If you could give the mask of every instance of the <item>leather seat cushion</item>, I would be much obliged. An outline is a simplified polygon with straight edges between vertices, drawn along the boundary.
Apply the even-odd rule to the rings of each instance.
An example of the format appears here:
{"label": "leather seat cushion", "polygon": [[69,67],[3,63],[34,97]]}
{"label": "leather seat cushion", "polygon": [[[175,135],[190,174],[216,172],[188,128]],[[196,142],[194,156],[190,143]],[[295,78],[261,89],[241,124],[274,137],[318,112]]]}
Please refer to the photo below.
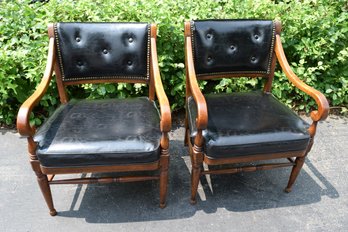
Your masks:
{"label": "leather seat cushion", "polygon": [[[211,94],[205,95],[208,111],[208,127],[202,132],[205,139],[205,152],[208,157],[212,159],[249,155],[279,153],[305,150],[309,143],[310,137],[307,131],[309,125],[287,107],[277,100],[273,95],[264,93],[258,92],[235,93],[229,94]],[[197,132],[195,121],[197,116],[197,109],[193,97],[188,98],[188,105],[189,125],[191,141],[193,142]]]}
{"label": "leather seat cushion", "polygon": [[145,97],[140,98],[122,99],[88,100],[73,100],[66,104],[60,106],[53,114],[39,129],[34,137],[34,141],[38,144],[37,151],[37,155],[42,165],[48,167],[70,167],[111,165],[141,163],[153,162],[159,159],[161,131],[159,122],[160,120],[158,110],[154,102]]}

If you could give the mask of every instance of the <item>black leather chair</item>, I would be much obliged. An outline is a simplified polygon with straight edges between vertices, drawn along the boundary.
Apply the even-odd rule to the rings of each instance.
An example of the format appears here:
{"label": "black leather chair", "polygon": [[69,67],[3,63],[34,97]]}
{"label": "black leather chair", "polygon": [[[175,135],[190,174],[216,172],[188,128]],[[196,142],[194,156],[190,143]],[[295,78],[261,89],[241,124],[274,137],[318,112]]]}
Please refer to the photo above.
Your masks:
{"label": "black leather chair", "polygon": [[[185,141],[189,146],[192,165],[191,182],[191,202],[196,204],[196,195],[200,176],[207,174],[216,174],[245,172],[282,167],[293,166],[286,190],[289,193],[313,143],[317,122],[326,118],[328,114],[329,105],[323,94],[302,82],[291,70],[285,57],[280,38],[281,23],[268,20],[204,20],[185,22],[186,84],[186,134]],[[272,95],[271,88],[277,58],[279,63],[289,80],[298,88],[313,97],[318,105],[318,109],[311,112],[312,123],[308,124]],[[263,90],[248,92],[239,92],[202,95],[198,85],[198,81],[226,77],[262,77],[265,81]],[[224,164],[245,163],[263,160],[279,159],[280,158],[287,158],[290,162],[262,164],[255,166],[242,165],[235,167],[225,167]],[[222,165],[223,168],[205,169],[201,166],[204,162],[208,165]]]}
{"label": "black leather chair", "polygon": [[[46,69],[42,81],[34,93],[24,102],[19,111],[17,121],[17,127],[20,134],[28,138],[30,163],[37,176],[38,182],[52,216],[56,214],[51,195],[50,184],[106,183],[151,180],[160,180],[160,207],[165,207],[167,187],[169,154],[169,146],[168,133],[171,128],[171,117],[169,103],[162,86],[158,65],[156,46],[156,25],[144,23],[57,23],[49,25],[49,49]],[[149,96],[125,99],[81,100],[69,100],[66,91],[66,86],[87,83],[121,83],[143,83],[149,85]],[[33,108],[38,103],[45,93],[50,83],[53,71],[55,73],[61,104],[43,125],[37,130],[29,124],[29,118]],[[54,175],[73,173],[100,173],[103,172],[136,172],[131,175],[119,177],[98,177],[75,179],[64,179],[54,180]],[[138,175],[139,171],[155,171],[148,175]],[[155,95],[159,101],[160,111],[156,106]]]}

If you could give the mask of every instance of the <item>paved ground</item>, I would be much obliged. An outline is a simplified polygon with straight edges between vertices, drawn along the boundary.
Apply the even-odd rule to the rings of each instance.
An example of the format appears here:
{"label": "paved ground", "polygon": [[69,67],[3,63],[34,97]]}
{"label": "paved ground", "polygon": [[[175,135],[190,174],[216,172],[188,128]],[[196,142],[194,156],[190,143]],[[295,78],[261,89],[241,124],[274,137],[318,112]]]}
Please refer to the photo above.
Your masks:
{"label": "paved ground", "polygon": [[152,182],[100,185],[61,185],[52,187],[55,205],[59,214],[55,217],[50,217],[28,162],[26,151],[26,141],[12,131],[4,130],[0,131],[0,218],[0,231],[151,231],[320,231],[348,231],[348,118],[330,117],[327,121],[320,123],[315,143],[303,169],[297,180],[292,193],[286,194],[282,191],[286,184],[290,169],[279,169],[242,174],[211,176],[210,179],[203,178],[199,191],[200,195],[197,205],[193,206],[189,205],[189,159],[186,149],[183,145],[183,127],[176,127],[171,134],[171,155],[170,178],[167,207],[163,209],[158,208],[158,182]]}

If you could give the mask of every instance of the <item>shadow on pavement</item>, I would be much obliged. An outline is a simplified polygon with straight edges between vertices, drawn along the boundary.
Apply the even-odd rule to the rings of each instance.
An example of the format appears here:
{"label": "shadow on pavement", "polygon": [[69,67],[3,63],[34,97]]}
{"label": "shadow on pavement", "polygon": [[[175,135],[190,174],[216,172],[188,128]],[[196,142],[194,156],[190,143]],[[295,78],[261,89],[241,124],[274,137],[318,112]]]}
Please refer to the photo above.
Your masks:
{"label": "shadow on pavement", "polygon": [[285,168],[246,173],[219,175],[213,175],[209,177],[202,177],[199,192],[198,203],[193,206],[189,204],[190,188],[190,161],[187,149],[181,140],[171,140],[171,149],[170,172],[167,199],[167,206],[164,210],[159,208],[159,187],[157,181],[129,183],[118,183],[106,185],[78,185],[69,211],[61,211],[57,208],[59,217],[68,217],[85,218],[86,222],[93,223],[115,223],[149,221],[167,220],[189,218],[201,211],[208,213],[214,213],[220,208],[235,212],[241,212],[258,210],[311,204],[320,201],[323,196],[338,198],[339,194],[329,181],[319,172],[308,158],[306,162],[307,168],[302,170],[290,194],[282,192],[287,183],[291,168]]}

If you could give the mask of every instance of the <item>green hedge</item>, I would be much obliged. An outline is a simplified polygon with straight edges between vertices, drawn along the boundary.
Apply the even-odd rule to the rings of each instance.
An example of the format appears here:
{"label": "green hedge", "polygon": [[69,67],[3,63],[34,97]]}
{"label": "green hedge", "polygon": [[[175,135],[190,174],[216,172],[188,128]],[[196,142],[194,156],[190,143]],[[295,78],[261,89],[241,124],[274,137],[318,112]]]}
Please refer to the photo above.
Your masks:
{"label": "green hedge", "polygon": [[[47,24],[51,22],[64,21],[133,21],[154,22],[158,24],[158,49],[161,72],[164,85],[173,109],[181,109],[184,105],[185,86],[183,22],[188,19],[255,18],[277,19],[282,21],[283,28],[282,37],[287,57],[294,70],[302,80],[323,92],[328,97],[331,106],[335,106],[343,112],[347,111],[348,97],[347,74],[348,46],[347,48],[348,29],[347,2],[343,0],[301,0],[296,1],[246,0],[199,0],[195,1],[179,0],[81,0],[77,1],[65,0],[51,0],[47,3],[38,2],[30,4],[30,1],[20,0],[15,1],[3,0],[0,5],[0,123],[10,125],[14,123],[16,114],[19,106],[33,91],[41,79],[45,66],[48,40],[47,35]],[[103,85],[85,85],[68,90],[75,96],[87,96],[91,98],[108,97],[126,97],[132,94],[143,94],[147,93],[147,87],[142,85],[120,84],[107,84]],[[293,108],[308,111],[314,104],[312,99],[295,89],[287,80],[281,72],[277,70],[273,90],[273,94]],[[258,88],[263,84],[261,79],[223,79],[213,82],[217,85],[212,85],[207,82],[200,83],[206,91],[213,92],[244,90],[252,88]],[[53,83],[48,92],[44,97],[36,111],[42,118],[52,111],[58,103],[58,94]],[[41,124],[39,119],[35,124]]]}

